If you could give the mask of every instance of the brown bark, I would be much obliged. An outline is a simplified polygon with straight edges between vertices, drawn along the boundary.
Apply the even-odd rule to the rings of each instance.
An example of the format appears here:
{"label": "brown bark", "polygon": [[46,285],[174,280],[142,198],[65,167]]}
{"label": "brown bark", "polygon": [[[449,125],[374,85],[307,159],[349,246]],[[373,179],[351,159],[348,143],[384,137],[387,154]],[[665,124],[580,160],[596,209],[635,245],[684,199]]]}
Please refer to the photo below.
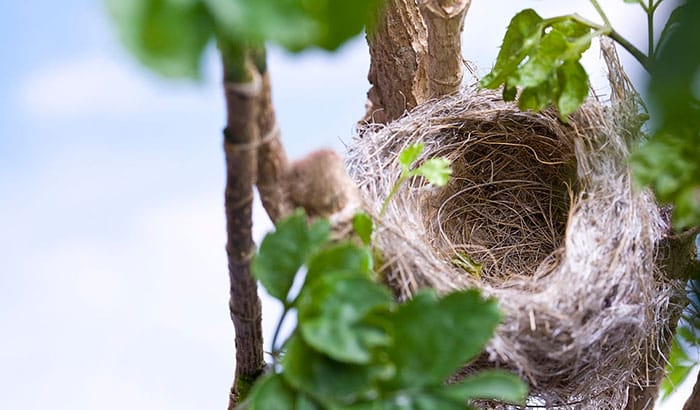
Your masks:
{"label": "brown bark", "polygon": [[266,69],[262,75],[262,88],[259,103],[258,124],[260,131],[261,139],[258,154],[257,186],[263,206],[271,220],[275,222],[286,216],[290,215],[293,207],[287,199],[281,182],[289,168],[289,162],[282,144],[280,131],[277,122],[271,98],[271,88],[269,75]]}
{"label": "brown bark", "polygon": [[420,12],[427,27],[428,37],[428,66],[429,98],[436,98],[453,93],[459,90],[463,77],[463,60],[461,52],[461,35],[463,28],[464,20],[472,0],[419,0]]}
{"label": "brown bark", "polygon": [[[686,281],[698,270],[697,251],[695,244],[695,238],[699,232],[698,228],[694,228],[677,234],[669,232],[659,245],[659,265],[666,276],[671,279]],[[666,357],[669,351],[677,323],[680,318],[681,311],[679,309],[676,316],[668,318],[671,325],[668,330],[663,336],[662,351],[658,356],[650,357],[649,368],[655,369],[653,373],[649,375],[649,384],[644,386],[633,386],[629,392],[629,401],[624,410],[651,410],[658,396],[660,384],[665,374],[665,362],[661,353]],[[683,305],[684,299],[671,301],[677,305]],[[689,407],[688,409],[700,409],[700,407]]]}
{"label": "brown bark", "polygon": [[378,18],[373,30],[367,34],[371,61],[368,79],[372,86],[368,93],[367,110],[364,121],[376,123],[387,123],[396,119],[404,113],[427,99],[428,93],[427,70],[427,32],[415,0],[388,0],[384,6],[383,12],[378,13]]}
{"label": "brown bark", "polygon": [[238,79],[230,77],[226,58],[224,58],[224,85],[227,109],[227,127],[224,132],[224,145],[227,173],[225,195],[225,203],[227,226],[227,249],[230,284],[230,295],[229,308],[235,331],[236,361],[235,378],[229,396],[229,409],[235,408],[240,398],[244,397],[253,382],[264,370],[261,312],[261,303],[257,293],[257,284],[250,271],[250,262],[256,248],[251,234],[252,222],[253,185],[257,172],[257,145],[259,141],[258,115],[259,111],[259,98],[262,87],[261,78],[252,64],[245,65],[250,82],[240,83],[240,67],[236,67]]}
{"label": "brown bark", "polygon": [[698,377],[693,390],[690,396],[684,405],[683,410],[696,410],[700,409],[700,374],[699,372]]}

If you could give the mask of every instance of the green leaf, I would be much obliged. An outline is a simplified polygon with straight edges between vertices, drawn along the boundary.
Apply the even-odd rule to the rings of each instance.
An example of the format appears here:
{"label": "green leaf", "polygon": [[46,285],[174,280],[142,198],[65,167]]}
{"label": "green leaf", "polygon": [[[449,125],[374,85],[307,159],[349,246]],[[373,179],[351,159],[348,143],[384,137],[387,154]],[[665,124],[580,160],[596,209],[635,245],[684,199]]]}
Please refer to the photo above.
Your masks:
{"label": "green leaf", "polygon": [[297,272],[306,261],[309,256],[328,240],[330,231],[330,226],[327,220],[319,220],[309,228],[306,217],[302,211],[297,211],[294,215],[278,223],[275,231],[266,235],[261,244],[259,252],[252,261],[252,271],[254,275],[262,284],[270,295],[281,301],[286,305],[288,292],[292,286]]}
{"label": "green leaf", "polygon": [[552,98],[559,93],[558,84],[549,77],[547,80],[536,86],[524,88],[519,98],[518,103],[519,109],[524,111],[526,110],[539,111],[547,107],[552,102]]}
{"label": "green leaf", "polygon": [[[674,203],[673,217],[674,227],[681,229],[700,224],[700,146],[697,142],[700,138],[700,127],[695,132],[689,127],[676,128],[672,123],[667,128],[660,130],[634,152],[630,158],[630,162],[635,180],[638,184],[651,186],[654,190],[658,199],[664,203]],[[675,125],[681,125],[680,121]]]}
{"label": "green leaf", "polygon": [[[421,291],[411,300],[400,306],[392,317],[394,325],[394,336],[397,343],[388,349],[388,354],[399,371],[390,386],[419,386],[440,384],[450,375],[480,352],[491,337],[500,320],[500,316],[494,299],[483,299],[476,289],[449,294],[440,300],[432,291]],[[436,352],[449,352],[449,354],[436,354]]]}
{"label": "green leaf", "polygon": [[417,160],[419,156],[423,151],[425,147],[423,143],[416,143],[407,147],[400,152],[398,158],[399,164],[401,165],[404,172],[407,173],[409,172],[413,163]]}
{"label": "green leaf", "polygon": [[496,62],[492,71],[481,80],[480,85],[485,88],[495,89],[506,81],[506,79],[519,65],[528,54],[533,47],[539,43],[543,29],[542,24],[543,20],[533,9],[524,9],[511,19],[502,43]]}
{"label": "green leaf", "polygon": [[373,231],[373,220],[367,213],[363,212],[359,212],[354,215],[352,223],[355,232],[366,246],[370,244]]}
{"label": "green leaf", "polygon": [[203,3],[197,0],[105,0],[108,9],[118,29],[122,40],[130,51],[145,65],[165,76],[198,78],[200,74],[200,61],[207,44],[213,37],[214,29],[208,12]]}
{"label": "green leaf", "polygon": [[450,178],[452,171],[449,160],[441,157],[442,158],[435,158],[427,160],[412,173],[425,177],[431,184],[438,186],[442,186],[446,185]]}
{"label": "green leaf", "polygon": [[562,118],[576,111],[584,102],[588,95],[589,85],[589,78],[583,66],[577,61],[570,60],[563,63],[557,72],[558,81],[561,92],[556,102],[556,106]]}
{"label": "green leaf", "polygon": [[238,0],[243,14],[240,31],[244,33],[246,38],[261,41],[267,40],[274,42],[291,51],[297,52],[312,47],[318,47],[328,50],[335,50],[347,40],[361,33],[362,29],[382,6],[383,0],[362,0],[344,1],[322,0],[280,0],[270,1],[248,0]]}
{"label": "green leaf", "polygon": [[391,344],[391,338],[384,329],[363,319],[373,310],[388,311],[393,304],[393,300],[386,289],[366,278],[350,274],[331,274],[318,279],[312,286],[303,290],[297,303],[299,327],[303,338],[308,345],[338,361],[349,363],[366,364],[371,361],[374,349]]}
{"label": "green leaf", "polygon": [[295,403],[295,392],[287,385],[279,374],[268,374],[259,379],[255,384],[251,392],[248,400],[251,410],[266,410],[270,409],[283,410],[295,410],[294,401]]}
{"label": "green leaf", "polygon": [[656,50],[658,55],[659,49],[662,49],[666,44],[666,42],[672,33],[681,25],[683,17],[686,12],[685,8],[686,4],[682,4],[675,8],[669,16],[661,33],[657,42],[657,46]]}
{"label": "green leaf", "polygon": [[672,23],[673,29],[668,32],[663,44],[658,48],[654,63],[651,69],[651,77],[649,87],[653,117],[662,124],[661,128],[668,126],[674,128],[681,128],[688,127],[696,131],[700,129],[699,106],[700,90],[697,81],[700,70],[700,53],[688,51],[700,41],[700,27],[697,23],[700,19],[700,2],[690,1],[672,15],[674,21]]}
{"label": "green leaf", "polygon": [[649,92],[652,117],[658,126],[652,136],[631,158],[635,179],[639,184],[652,186],[659,201],[674,204],[673,222],[676,230],[700,224],[700,146],[697,142],[700,137],[700,53],[689,52],[700,40],[700,1],[687,1],[682,7],[675,10],[670,18],[654,58],[650,73]]}
{"label": "green leaf", "polygon": [[467,272],[474,276],[478,279],[481,278],[483,268],[483,264],[474,260],[470,255],[464,252],[457,252],[456,256],[451,260],[452,264],[458,267],[463,269]]}
{"label": "green leaf", "polygon": [[[561,33],[570,41],[573,42],[577,41],[582,38],[586,38],[587,35],[591,33],[592,28],[568,16],[565,16],[551,25],[552,29]],[[589,46],[584,44],[586,50]]]}
{"label": "green leaf", "polygon": [[321,0],[282,0],[270,1],[248,0],[104,0],[126,45],[143,64],[165,76],[198,78],[200,74],[200,62],[206,46],[214,37],[231,46],[241,48],[250,43],[274,42],[291,51],[297,52],[314,47],[335,50],[351,38],[361,33],[364,26],[374,20],[383,7],[384,0],[363,0],[343,1]]}
{"label": "green leaf", "polygon": [[370,251],[366,248],[357,246],[348,242],[341,242],[320,250],[311,256],[308,262],[308,268],[306,278],[306,284],[310,285],[316,280],[329,274],[338,272],[351,273],[357,276],[368,278],[371,276],[372,268],[372,259]]}
{"label": "green leaf", "polygon": [[[579,62],[582,55],[591,45],[592,28],[571,16],[562,16],[544,20],[531,10],[525,10],[512,19],[501,48],[501,52],[493,69],[480,83],[483,88],[494,88],[503,85],[503,100],[508,101],[516,99],[518,87],[522,89],[518,104],[521,110],[539,111],[554,103],[559,111],[561,119],[565,121],[567,115],[575,111],[584,101],[588,93],[588,77]],[[522,27],[527,20],[531,22],[529,27]]]}
{"label": "green leaf", "polygon": [[295,405],[294,410],[322,410],[320,406],[307,395],[300,392],[297,396]]}
{"label": "green leaf", "polygon": [[296,333],[286,342],[286,351],[280,362],[284,369],[282,374],[286,382],[292,387],[309,395],[328,407],[333,403],[350,403],[365,397],[375,397],[377,393],[377,380],[387,377],[387,366],[363,366],[339,362],[313,349]]}
{"label": "green leaf", "polygon": [[499,370],[491,370],[478,373],[463,380],[456,384],[445,386],[440,388],[439,393],[454,400],[463,402],[474,399],[493,400],[519,405],[524,405],[528,394],[528,386],[515,375]]}
{"label": "green leaf", "polygon": [[690,372],[697,363],[691,361],[687,354],[679,343],[677,338],[674,337],[669,355],[669,362],[666,367],[666,376],[662,382],[661,391],[661,399],[664,400],[668,398],[683,382],[687,377]]}
{"label": "green leaf", "polygon": [[506,102],[515,100],[517,93],[518,90],[516,86],[505,83],[502,95],[504,101],[506,101]]}
{"label": "green leaf", "polygon": [[564,54],[569,46],[566,37],[560,32],[556,30],[552,30],[544,36],[536,51],[526,63],[522,67],[518,69],[518,84],[525,87],[536,87],[547,81],[553,74],[557,67],[562,54]]}
{"label": "green leaf", "polygon": [[679,326],[676,330],[676,335],[682,340],[692,345],[699,345],[700,340],[688,326],[679,325]]}
{"label": "green leaf", "polygon": [[473,410],[473,407],[466,405],[464,401],[457,401],[445,397],[433,391],[425,389],[412,389],[388,395],[384,399],[360,402],[349,406],[343,406],[341,410]]}

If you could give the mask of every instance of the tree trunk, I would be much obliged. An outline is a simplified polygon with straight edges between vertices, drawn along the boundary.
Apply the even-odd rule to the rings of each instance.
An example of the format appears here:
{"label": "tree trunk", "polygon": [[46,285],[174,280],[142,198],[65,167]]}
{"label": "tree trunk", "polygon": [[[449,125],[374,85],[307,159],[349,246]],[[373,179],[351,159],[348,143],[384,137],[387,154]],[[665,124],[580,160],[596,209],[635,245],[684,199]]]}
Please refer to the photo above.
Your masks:
{"label": "tree trunk", "polygon": [[387,0],[383,12],[378,14],[376,25],[367,36],[371,60],[368,79],[372,86],[368,93],[367,112],[363,121],[375,123],[388,123],[398,118],[407,110],[426,100],[428,96],[427,63],[428,49],[426,28],[415,0]]}
{"label": "tree trunk", "polygon": [[368,78],[372,86],[368,93],[367,111],[363,121],[373,123],[388,123],[398,118],[407,111],[430,98],[437,98],[457,91],[461,85],[463,76],[463,62],[461,52],[461,35],[464,19],[472,0],[388,0],[373,29],[367,36],[370,51],[371,63]]}
{"label": "tree trunk", "polygon": [[428,68],[429,98],[436,98],[454,93],[459,90],[463,77],[463,60],[461,52],[461,35],[465,17],[472,0],[421,0],[419,4],[421,13],[427,27],[428,37]]}

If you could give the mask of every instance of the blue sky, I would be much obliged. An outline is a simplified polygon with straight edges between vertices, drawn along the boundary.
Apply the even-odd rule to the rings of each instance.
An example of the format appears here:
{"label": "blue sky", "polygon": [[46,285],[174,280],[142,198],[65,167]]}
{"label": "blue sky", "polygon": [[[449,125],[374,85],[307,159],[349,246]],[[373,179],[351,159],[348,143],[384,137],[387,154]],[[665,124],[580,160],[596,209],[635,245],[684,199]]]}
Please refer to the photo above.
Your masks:
{"label": "blue sky", "polygon": [[[3,57],[0,67],[0,257],[0,380],[0,409],[20,410],[49,407],[60,410],[119,409],[204,409],[224,407],[233,371],[233,332],[227,309],[227,278],[224,245],[223,194],[224,172],[220,132],[224,123],[223,100],[219,88],[220,71],[213,46],[205,56],[205,80],[200,84],[162,80],[137,64],[119,44],[99,1],[71,0],[60,2],[0,2],[0,47]],[[271,48],[270,57],[274,99],[287,150],[293,158],[323,146],[342,150],[364,108],[368,54],[361,37],[334,54],[313,51],[296,56]],[[520,8],[535,7],[547,16],[575,10],[596,18],[585,1],[475,1],[466,21],[464,55],[485,70],[494,59],[508,19]],[[619,1],[609,5],[611,18],[641,45],[642,14]],[[601,91],[603,72],[594,50],[587,56],[587,66]],[[259,239],[271,225],[256,204],[255,236]],[[278,307],[265,298],[266,332],[273,326]],[[630,70],[640,82],[638,67]]]}

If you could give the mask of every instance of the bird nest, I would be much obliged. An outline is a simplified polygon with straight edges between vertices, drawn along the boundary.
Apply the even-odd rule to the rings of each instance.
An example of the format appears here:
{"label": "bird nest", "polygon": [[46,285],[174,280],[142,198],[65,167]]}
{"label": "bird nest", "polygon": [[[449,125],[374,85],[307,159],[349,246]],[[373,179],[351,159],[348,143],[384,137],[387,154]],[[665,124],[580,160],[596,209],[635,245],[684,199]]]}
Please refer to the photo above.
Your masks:
{"label": "bird nest", "polygon": [[397,154],[411,144],[423,143],[426,147],[418,162],[442,156],[452,161],[453,175],[447,187],[433,188],[420,176],[401,187],[380,220],[374,241],[382,256],[384,278],[400,300],[408,299],[421,287],[431,287],[443,292],[475,287],[498,299],[504,318],[483,356],[463,370],[467,373],[485,367],[506,367],[518,373],[531,384],[530,408],[624,409],[631,391],[657,385],[670,330],[678,313],[679,284],[667,279],[656,258],[658,245],[669,228],[651,193],[633,188],[626,162],[631,138],[639,129],[631,93],[606,108],[596,100],[588,102],[564,124],[552,109],[539,113],[521,112],[515,105],[501,101],[500,93],[470,88],[451,96],[427,102],[388,125],[368,125],[361,130],[349,148],[348,170],[359,187],[368,210],[376,214],[400,175]]}

